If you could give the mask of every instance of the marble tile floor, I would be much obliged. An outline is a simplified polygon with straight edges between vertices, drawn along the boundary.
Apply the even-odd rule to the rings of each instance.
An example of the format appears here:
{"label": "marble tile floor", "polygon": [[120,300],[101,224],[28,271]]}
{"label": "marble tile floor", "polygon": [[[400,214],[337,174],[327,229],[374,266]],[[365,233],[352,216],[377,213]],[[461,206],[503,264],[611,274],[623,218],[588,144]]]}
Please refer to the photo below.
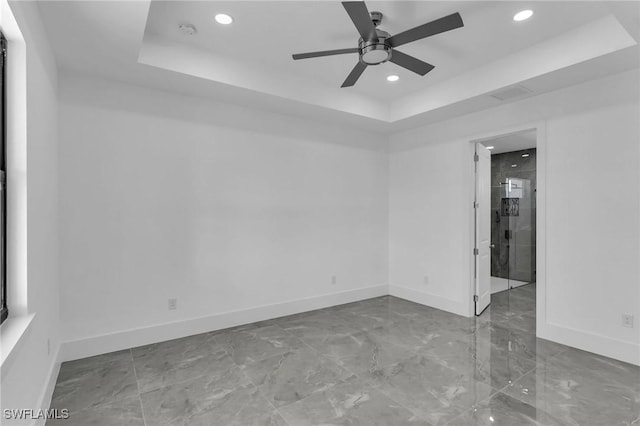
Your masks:
{"label": "marble tile floor", "polygon": [[50,420],[47,425],[85,426],[100,425],[159,426],[163,425],[224,426],[275,425],[292,426],[315,425],[508,425],[640,425],[640,368],[535,337],[535,285],[529,285],[494,295],[490,306],[479,318],[465,318],[396,298],[387,296],[155,344],[64,363],[58,377],[51,408],[69,408],[69,420]]}

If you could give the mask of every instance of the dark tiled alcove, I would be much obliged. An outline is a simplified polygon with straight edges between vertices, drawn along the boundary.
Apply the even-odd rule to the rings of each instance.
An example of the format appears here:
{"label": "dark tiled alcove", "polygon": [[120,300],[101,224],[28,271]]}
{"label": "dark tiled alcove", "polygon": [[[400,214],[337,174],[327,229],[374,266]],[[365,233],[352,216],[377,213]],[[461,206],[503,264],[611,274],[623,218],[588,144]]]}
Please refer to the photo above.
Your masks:
{"label": "dark tiled alcove", "polygon": [[[492,249],[491,270],[491,276],[529,282],[535,282],[536,218],[536,148],[491,155],[491,192],[492,242],[496,246]],[[509,179],[518,179],[523,181],[524,186],[521,199],[515,198],[508,199],[505,187]]]}

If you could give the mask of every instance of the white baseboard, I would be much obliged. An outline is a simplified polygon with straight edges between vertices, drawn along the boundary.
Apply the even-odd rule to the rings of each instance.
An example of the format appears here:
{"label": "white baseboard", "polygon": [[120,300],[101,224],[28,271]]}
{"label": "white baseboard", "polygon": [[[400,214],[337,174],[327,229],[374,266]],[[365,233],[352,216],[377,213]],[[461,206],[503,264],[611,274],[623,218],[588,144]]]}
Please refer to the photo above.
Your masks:
{"label": "white baseboard", "polygon": [[[129,348],[265,320],[385,295],[389,295],[463,316],[469,317],[468,306],[464,303],[400,286],[379,285],[258,307],[172,322],[79,339],[62,343],[60,347],[57,361],[52,367],[47,388],[43,392],[41,399],[41,406],[48,406],[61,362],[73,360]],[[553,324],[538,324],[537,335],[542,338],[640,366],[640,345],[578,330],[571,329]]]}
{"label": "white baseboard", "polygon": [[470,316],[467,304],[462,302],[449,299],[427,293],[421,292],[414,289],[399,286],[389,285],[389,295],[397,297],[417,303],[466,317]]}
{"label": "white baseboard", "polygon": [[[60,359],[60,346],[58,346],[55,351],[52,364],[51,365],[47,377],[47,381],[38,401],[38,407],[43,410],[49,409],[55,387],[61,364]],[[37,419],[34,424],[36,426],[44,426],[46,421],[43,419]]]}
{"label": "white baseboard", "polygon": [[63,362],[173,339],[279,317],[386,295],[388,294],[388,286],[380,285],[285,302],[242,310],[228,312],[207,316],[160,324],[148,327],[132,329],[75,340],[62,342],[59,359]]}
{"label": "white baseboard", "polygon": [[546,323],[542,323],[537,325],[537,337],[539,337],[579,349],[640,366],[640,345],[631,342],[614,339],[603,335],[595,334],[554,324]]}

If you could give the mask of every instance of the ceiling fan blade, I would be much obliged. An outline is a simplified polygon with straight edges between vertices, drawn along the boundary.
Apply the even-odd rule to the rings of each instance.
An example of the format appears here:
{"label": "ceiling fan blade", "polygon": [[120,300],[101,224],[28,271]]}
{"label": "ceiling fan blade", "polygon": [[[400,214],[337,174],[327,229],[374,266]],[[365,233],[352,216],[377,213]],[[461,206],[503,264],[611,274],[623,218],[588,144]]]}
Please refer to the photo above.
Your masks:
{"label": "ceiling fan blade", "polygon": [[358,62],[342,84],[342,88],[346,87],[350,87],[354,85],[364,71],[368,65],[361,63],[363,62]]}
{"label": "ceiling fan blade", "polygon": [[412,56],[408,55],[394,49],[390,61],[398,65],[422,76],[423,76],[432,70],[434,66],[428,63],[422,61]]}
{"label": "ceiling fan blade", "polygon": [[368,10],[364,2],[360,1],[347,1],[342,3],[342,4],[349,15],[359,33],[364,40],[378,42],[378,37],[375,28],[373,24]]}
{"label": "ceiling fan blade", "polygon": [[292,56],[294,60],[297,60],[311,58],[327,56],[337,55],[353,53],[358,53],[360,49],[356,48],[350,48],[346,49],[342,49],[323,51],[312,52],[297,54],[293,54]]}
{"label": "ceiling fan blade", "polygon": [[455,13],[444,17],[403,32],[397,34],[390,37],[385,41],[392,47],[397,47],[407,43],[411,42],[464,26],[462,19],[459,13]]}

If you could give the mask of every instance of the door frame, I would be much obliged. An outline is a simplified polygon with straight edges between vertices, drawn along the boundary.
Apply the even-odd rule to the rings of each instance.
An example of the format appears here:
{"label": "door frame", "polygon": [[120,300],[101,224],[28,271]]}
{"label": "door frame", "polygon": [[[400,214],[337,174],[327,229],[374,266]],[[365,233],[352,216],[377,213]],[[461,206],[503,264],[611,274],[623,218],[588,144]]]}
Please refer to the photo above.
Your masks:
{"label": "door frame", "polygon": [[546,164],[547,160],[546,127],[546,122],[534,122],[521,125],[488,131],[471,136],[468,140],[468,168],[469,174],[468,195],[469,241],[468,245],[469,261],[469,269],[468,312],[470,317],[475,316],[475,305],[473,296],[475,295],[475,257],[473,253],[475,246],[475,217],[474,206],[476,185],[474,156],[476,143],[482,143],[495,138],[531,130],[536,130],[536,179],[537,183],[536,202],[536,334],[545,327],[546,321],[546,220],[547,213],[546,202]]}
{"label": "door frame", "polygon": [[[485,289],[479,290],[481,278],[479,275],[485,265],[483,258],[488,254],[489,272],[491,268],[491,253],[492,249],[490,221],[489,222],[489,240],[485,247],[482,243],[481,237],[486,230],[487,222],[485,222],[484,227],[478,227],[480,217],[483,210],[479,209],[478,206],[483,207],[486,200],[483,195],[486,188],[484,185],[489,185],[488,192],[489,190],[488,198],[490,204],[491,194],[491,152],[480,142],[474,143],[474,169],[475,183],[474,188],[475,192],[474,201],[474,284],[473,296],[474,308],[474,313],[477,317],[487,308],[490,303],[491,295],[491,288],[490,273],[487,282],[483,283],[488,285],[488,296],[489,300],[485,306],[479,309],[478,304],[483,305],[485,300],[484,295],[486,295]],[[488,170],[483,169],[481,174],[480,164],[482,164],[488,159]],[[480,185],[481,180],[481,176],[485,177],[485,173],[488,173],[489,181]],[[492,217],[492,213],[488,212],[486,216],[487,221]]]}

